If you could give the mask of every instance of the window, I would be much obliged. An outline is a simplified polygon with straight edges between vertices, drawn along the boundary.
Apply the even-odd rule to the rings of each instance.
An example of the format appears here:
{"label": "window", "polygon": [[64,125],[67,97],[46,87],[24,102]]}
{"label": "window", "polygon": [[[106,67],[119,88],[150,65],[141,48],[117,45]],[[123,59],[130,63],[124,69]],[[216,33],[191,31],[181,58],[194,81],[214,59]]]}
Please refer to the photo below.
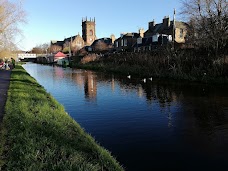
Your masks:
{"label": "window", "polygon": [[118,41],[115,42],[117,48],[119,45]]}
{"label": "window", "polygon": [[179,37],[182,38],[183,38],[183,33],[184,31],[181,27],[180,29],[180,33]]}
{"label": "window", "polygon": [[123,38],[121,41],[121,46],[123,46],[124,42]]}
{"label": "window", "polygon": [[127,46],[127,39],[125,39],[124,42],[124,46]]}

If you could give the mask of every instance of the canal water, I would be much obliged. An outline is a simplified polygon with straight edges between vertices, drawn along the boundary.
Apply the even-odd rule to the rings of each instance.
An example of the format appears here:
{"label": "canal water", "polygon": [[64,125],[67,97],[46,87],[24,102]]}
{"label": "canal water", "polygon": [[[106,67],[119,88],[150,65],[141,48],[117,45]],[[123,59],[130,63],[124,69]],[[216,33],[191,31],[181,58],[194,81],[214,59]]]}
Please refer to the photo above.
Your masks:
{"label": "canal water", "polygon": [[33,77],[58,101],[64,106],[69,115],[73,118],[104,147],[110,151],[125,168],[127,171],[178,170],[226,170],[228,167],[228,94],[227,87],[195,84],[188,84],[168,81],[148,80],[145,82],[138,78],[133,77],[130,79],[125,76],[120,76],[95,72],[86,70],[66,68],[28,63],[23,66],[29,74]]}

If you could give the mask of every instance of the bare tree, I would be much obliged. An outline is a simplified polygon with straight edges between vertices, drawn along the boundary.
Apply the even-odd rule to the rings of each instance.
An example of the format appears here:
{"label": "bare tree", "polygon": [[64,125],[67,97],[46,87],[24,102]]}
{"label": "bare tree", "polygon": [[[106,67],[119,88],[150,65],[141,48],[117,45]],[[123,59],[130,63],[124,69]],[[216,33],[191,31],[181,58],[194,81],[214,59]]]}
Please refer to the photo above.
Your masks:
{"label": "bare tree", "polygon": [[62,46],[56,45],[51,45],[50,47],[50,51],[49,49],[50,53],[56,53],[63,50]]}
{"label": "bare tree", "polygon": [[73,55],[77,54],[77,52],[83,47],[79,46],[75,45],[77,46],[75,46],[71,48]]}
{"label": "bare tree", "polygon": [[41,48],[43,53],[48,53],[50,51],[49,44],[50,43],[44,43],[40,45],[40,49]]}
{"label": "bare tree", "polygon": [[4,51],[11,51],[16,49],[16,47],[17,43],[15,41],[16,35],[22,34],[20,29],[19,28],[19,23],[25,23],[25,16],[26,16],[22,6],[22,2],[19,0],[17,2],[13,2],[8,0],[0,0],[0,54]]}
{"label": "bare tree", "polygon": [[196,48],[198,47],[207,49],[209,53],[214,55],[215,59],[216,58],[224,54],[227,47],[228,33],[228,4],[227,0],[182,0],[183,7],[182,14],[189,19],[190,23],[189,24],[191,28],[188,35],[188,39],[192,41]]}
{"label": "bare tree", "polygon": [[38,45],[35,47],[33,47],[33,50],[32,48],[31,53],[41,54],[45,54],[49,52],[50,48],[49,49],[49,44],[48,43],[45,43]]}
{"label": "bare tree", "polygon": [[105,42],[101,41],[99,41],[95,44],[94,49],[96,52],[103,52],[108,50],[108,46]]}

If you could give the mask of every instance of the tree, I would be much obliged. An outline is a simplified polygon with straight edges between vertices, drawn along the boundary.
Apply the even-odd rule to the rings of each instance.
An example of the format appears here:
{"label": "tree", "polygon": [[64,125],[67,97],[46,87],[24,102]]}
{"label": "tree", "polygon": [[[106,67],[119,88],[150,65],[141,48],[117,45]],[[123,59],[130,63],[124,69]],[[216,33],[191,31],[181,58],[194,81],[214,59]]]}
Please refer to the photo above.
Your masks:
{"label": "tree", "polygon": [[16,49],[17,42],[16,44],[15,39],[16,35],[17,35],[21,34],[21,30],[20,30],[18,25],[25,22],[25,13],[22,7],[22,5],[21,1],[18,0],[17,2],[12,2],[8,0],[0,0],[0,56],[6,52],[7,51],[11,51]]}
{"label": "tree", "polygon": [[182,14],[187,17],[189,21],[190,29],[188,33],[188,39],[193,43],[195,47],[203,48],[207,50],[210,55],[214,55],[215,58],[223,56],[227,47],[228,33],[228,4],[227,0],[182,0],[183,7]]}
{"label": "tree", "polygon": [[71,52],[72,50],[73,55],[77,55],[75,54],[83,47],[81,46],[76,45],[76,46],[71,47]]}
{"label": "tree", "polygon": [[108,50],[108,45],[104,42],[102,41],[98,41],[94,46],[95,53],[96,52],[103,52]]}
{"label": "tree", "polygon": [[51,45],[49,49],[50,53],[56,53],[63,50],[62,46],[54,44],[55,45]]}
{"label": "tree", "polygon": [[42,54],[42,49],[41,49],[38,47],[33,47],[30,53],[38,54]]}
{"label": "tree", "polygon": [[66,54],[69,53],[70,49],[67,45],[66,47],[63,48],[62,52]]}
{"label": "tree", "polygon": [[48,53],[50,48],[49,49],[49,44],[48,43],[44,43],[39,45],[38,45],[31,50],[31,53],[41,54],[45,54]]}

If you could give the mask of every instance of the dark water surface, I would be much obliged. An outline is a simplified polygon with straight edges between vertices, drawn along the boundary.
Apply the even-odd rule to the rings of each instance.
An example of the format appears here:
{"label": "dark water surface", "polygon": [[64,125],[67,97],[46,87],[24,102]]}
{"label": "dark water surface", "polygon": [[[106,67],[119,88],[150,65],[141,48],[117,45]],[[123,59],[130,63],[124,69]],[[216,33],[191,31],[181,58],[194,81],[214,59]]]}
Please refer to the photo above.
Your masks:
{"label": "dark water surface", "polygon": [[178,170],[228,170],[228,86],[224,87],[193,84],[187,84],[174,82],[148,81],[145,84],[141,79],[133,78],[129,79],[125,76],[118,76],[77,69],[73,69],[33,64],[26,64],[24,67],[28,73],[32,76],[65,107],[66,111],[89,133],[103,146],[110,151],[125,168],[127,171]]}

